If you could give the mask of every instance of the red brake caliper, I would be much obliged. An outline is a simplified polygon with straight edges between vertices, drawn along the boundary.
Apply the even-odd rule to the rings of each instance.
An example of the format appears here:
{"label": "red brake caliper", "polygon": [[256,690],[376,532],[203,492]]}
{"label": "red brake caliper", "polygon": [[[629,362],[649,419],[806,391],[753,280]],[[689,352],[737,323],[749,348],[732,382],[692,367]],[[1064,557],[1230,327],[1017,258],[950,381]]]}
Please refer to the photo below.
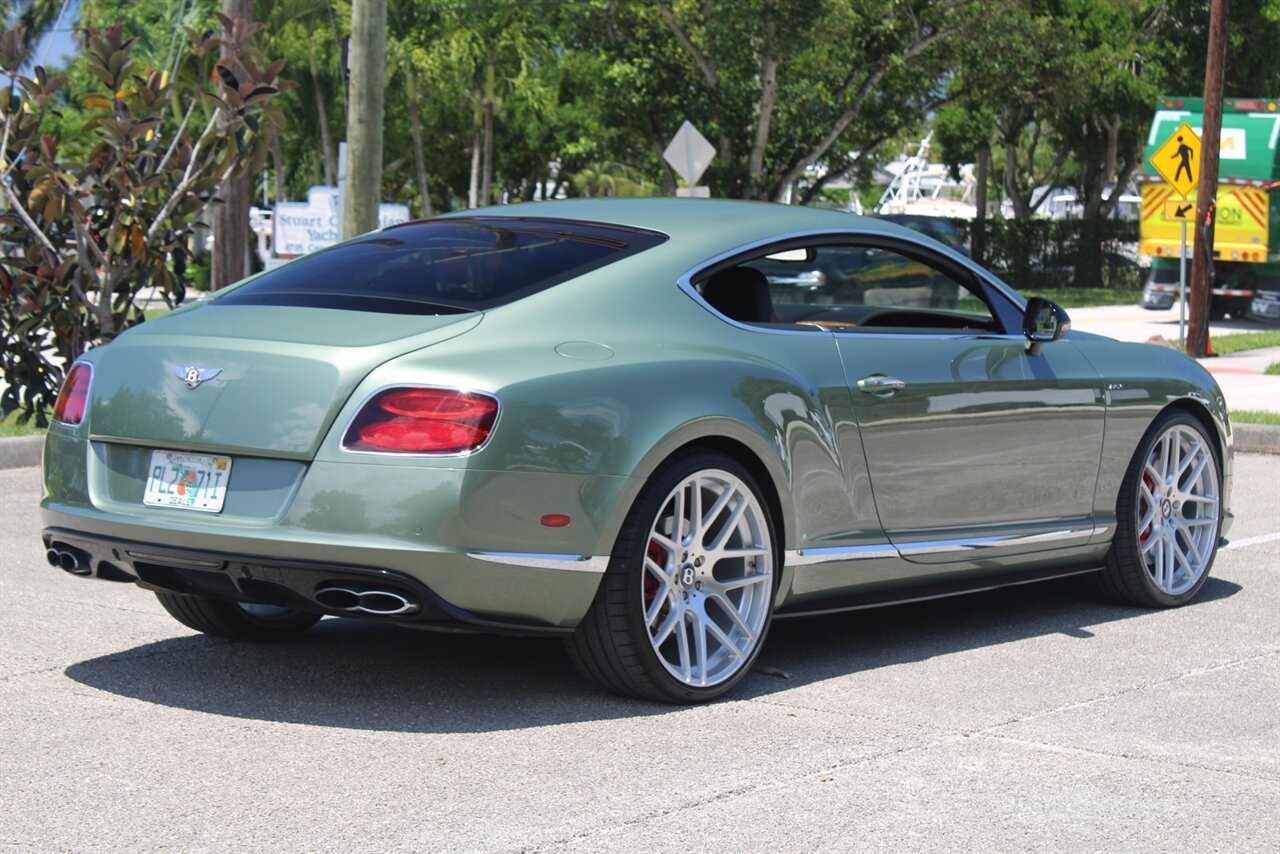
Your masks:
{"label": "red brake caliper", "polygon": [[[1139,534],[1139,541],[1141,545],[1145,545],[1147,540],[1151,533],[1154,520],[1148,524]],[[1146,497],[1140,498],[1139,518],[1143,517],[1150,510]],[[1143,477],[1144,483],[1151,494],[1154,494],[1154,481],[1148,473],[1144,472]]]}
{"label": "red brake caliper", "polygon": [[[657,594],[659,587],[657,579],[647,570],[644,575],[643,590],[645,604],[651,603]],[[647,557],[660,567],[665,567],[666,559],[666,550],[655,540],[651,540],[647,549]]]}

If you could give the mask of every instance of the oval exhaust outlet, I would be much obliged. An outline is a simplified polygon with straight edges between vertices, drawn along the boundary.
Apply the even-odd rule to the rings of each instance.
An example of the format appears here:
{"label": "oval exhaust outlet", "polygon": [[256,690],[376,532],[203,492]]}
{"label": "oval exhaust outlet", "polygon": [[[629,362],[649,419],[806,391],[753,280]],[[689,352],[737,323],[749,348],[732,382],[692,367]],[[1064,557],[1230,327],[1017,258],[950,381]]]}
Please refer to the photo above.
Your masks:
{"label": "oval exhaust outlet", "polygon": [[354,610],[359,604],[360,597],[357,592],[344,588],[331,587],[317,591],[314,597],[315,601],[328,608],[339,610]]}
{"label": "oval exhaust outlet", "polygon": [[56,568],[60,568],[60,559],[59,552],[55,549],[51,548],[46,551],[46,557],[49,565]]}
{"label": "oval exhaust outlet", "polygon": [[376,616],[390,617],[410,615],[422,609],[419,603],[405,595],[393,590],[362,587],[334,587],[321,588],[312,596],[317,603],[329,609]]}
{"label": "oval exhaust outlet", "polygon": [[83,576],[91,574],[91,569],[86,562],[82,562],[79,556],[74,552],[67,550],[63,550],[58,553],[58,564],[60,568],[72,574]]}
{"label": "oval exhaust outlet", "polygon": [[362,593],[359,598],[359,604],[355,610],[366,613],[382,616],[394,616],[412,613],[418,610],[418,605],[398,593],[382,590],[370,590]]}

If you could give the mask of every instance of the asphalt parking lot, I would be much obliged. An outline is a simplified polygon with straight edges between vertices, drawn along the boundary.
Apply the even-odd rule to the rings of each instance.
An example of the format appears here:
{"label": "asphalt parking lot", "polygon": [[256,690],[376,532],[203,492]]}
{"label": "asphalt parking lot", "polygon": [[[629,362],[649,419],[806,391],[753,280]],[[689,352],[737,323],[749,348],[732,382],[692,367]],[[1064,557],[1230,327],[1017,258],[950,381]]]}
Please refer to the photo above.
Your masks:
{"label": "asphalt parking lot", "polygon": [[47,567],[38,538],[38,469],[0,470],[0,847],[15,850],[912,850],[1276,850],[1280,845],[1280,456],[1238,456],[1234,504],[1239,518],[1199,602],[1176,612],[1145,612],[1102,604],[1077,580],[935,602],[776,625],[762,664],[728,699],[699,709],[656,706],[601,695],[578,679],[555,641],[427,634],[361,622],[326,620],[300,641],[258,647],[193,636],[136,587],[77,579]]}

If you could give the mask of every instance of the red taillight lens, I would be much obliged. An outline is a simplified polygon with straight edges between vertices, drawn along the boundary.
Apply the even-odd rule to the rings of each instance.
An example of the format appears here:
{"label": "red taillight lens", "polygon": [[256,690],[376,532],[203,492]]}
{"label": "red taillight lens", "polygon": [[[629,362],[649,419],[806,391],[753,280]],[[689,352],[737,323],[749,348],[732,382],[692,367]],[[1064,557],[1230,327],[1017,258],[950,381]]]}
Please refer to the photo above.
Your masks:
{"label": "red taillight lens", "polygon": [[498,415],[498,401],[491,396],[479,393],[436,388],[395,388],[381,391],[368,401],[350,425],[342,443],[347,450],[392,453],[433,454],[450,454],[474,451],[486,442]]}
{"label": "red taillight lens", "polygon": [[55,404],[53,414],[54,420],[70,425],[79,425],[84,418],[92,375],[92,367],[84,362],[73,366],[65,379]]}

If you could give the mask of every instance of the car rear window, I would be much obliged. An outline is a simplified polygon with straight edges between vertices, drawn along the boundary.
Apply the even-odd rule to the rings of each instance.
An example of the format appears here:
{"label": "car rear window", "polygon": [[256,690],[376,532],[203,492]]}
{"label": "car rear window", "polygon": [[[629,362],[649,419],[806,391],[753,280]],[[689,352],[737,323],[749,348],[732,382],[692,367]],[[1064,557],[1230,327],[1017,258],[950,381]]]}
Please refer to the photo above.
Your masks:
{"label": "car rear window", "polygon": [[666,241],[666,235],[644,230],[570,220],[503,218],[448,218],[411,223],[382,230],[303,257],[263,275],[217,300],[221,304],[258,304],[300,306],[406,314],[442,314],[481,310],[500,306],[584,274]]}

